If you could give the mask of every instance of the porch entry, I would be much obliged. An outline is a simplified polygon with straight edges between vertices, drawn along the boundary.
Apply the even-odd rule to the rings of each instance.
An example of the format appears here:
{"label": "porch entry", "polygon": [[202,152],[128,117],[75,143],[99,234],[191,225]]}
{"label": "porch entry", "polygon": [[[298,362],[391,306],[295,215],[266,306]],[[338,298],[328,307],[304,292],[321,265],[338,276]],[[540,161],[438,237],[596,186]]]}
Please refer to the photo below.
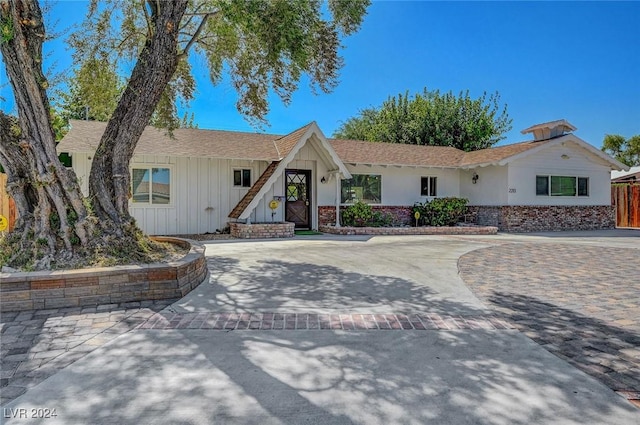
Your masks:
{"label": "porch entry", "polygon": [[311,170],[285,169],[285,192],[286,196],[285,207],[285,221],[291,222],[295,223],[295,229],[311,229]]}

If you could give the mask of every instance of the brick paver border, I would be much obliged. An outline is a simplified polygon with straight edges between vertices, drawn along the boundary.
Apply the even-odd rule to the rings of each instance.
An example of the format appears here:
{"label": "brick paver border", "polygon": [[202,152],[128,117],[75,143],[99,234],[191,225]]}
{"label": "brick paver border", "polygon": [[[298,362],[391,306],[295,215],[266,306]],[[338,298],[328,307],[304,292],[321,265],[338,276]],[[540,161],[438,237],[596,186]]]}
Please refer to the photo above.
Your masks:
{"label": "brick paver border", "polygon": [[495,330],[514,329],[513,325],[494,315],[455,316],[430,313],[404,314],[369,314],[355,313],[333,314],[297,313],[172,313],[162,312],[155,314],[136,328],[141,329],[203,329],[227,331],[236,330],[399,330]]}

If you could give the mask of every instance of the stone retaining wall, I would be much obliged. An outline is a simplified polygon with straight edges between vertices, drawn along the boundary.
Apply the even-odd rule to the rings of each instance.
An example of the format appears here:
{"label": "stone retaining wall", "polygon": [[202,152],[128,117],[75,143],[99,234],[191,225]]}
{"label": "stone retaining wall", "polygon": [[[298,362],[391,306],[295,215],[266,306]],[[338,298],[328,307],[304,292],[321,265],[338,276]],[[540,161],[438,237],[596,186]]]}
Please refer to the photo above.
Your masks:
{"label": "stone retaining wall", "polygon": [[513,232],[555,231],[578,230],[594,230],[615,228],[615,211],[614,206],[605,206],[469,206],[468,210],[472,222],[481,225],[497,226],[500,231]]}
{"label": "stone retaining wall", "polygon": [[191,247],[189,253],[180,260],[170,263],[92,268],[72,270],[8,273],[0,273],[0,311],[16,311],[113,304],[136,301],[170,299],[183,297],[201,283],[207,275],[207,266],[204,256],[204,246],[176,238],[156,237],[156,241],[176,243],[184,247]]}
{"label": "stone retaining wall", "polygon": [[419,227],[341,227],[337,228],[334,226],[320,226],[319,230],[324,233],[343,235],[455,235],[492,235],[497,234],[498,228],[491,226],[451,226],[433,227],[429,226]]}
{"label": "stone retaining wall", "polygon": [[294,236],[295,224],[291,222],[282,222],[278,223],[254,223],[250,224],[236,223],[229,223],[231,236],[242,239],[284,238],[291,238]]}

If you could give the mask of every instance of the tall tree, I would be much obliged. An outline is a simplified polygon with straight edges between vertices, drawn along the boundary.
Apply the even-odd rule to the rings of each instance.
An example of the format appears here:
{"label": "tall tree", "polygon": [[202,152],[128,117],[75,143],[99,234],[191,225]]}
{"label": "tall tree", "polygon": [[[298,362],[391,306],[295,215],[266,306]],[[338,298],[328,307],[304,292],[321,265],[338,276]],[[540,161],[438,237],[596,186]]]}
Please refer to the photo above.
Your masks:
{"label": "tall tree", "polygon": [[438,91],[429,91],[425,88],[422,93],[411,97],[408,92],[389,98],[378,108],[368,108],[361,111],[358,115],[343,122],[333,135],[337,138],[355,139],[371,141],[439,146],[450,146],[467,151],[487,148],[505,138],[504,134],[510,130],[512,121],[508,116],[506,104],[501,108],[499,93],[488,96],[485,92],[479,99],[472,99],[467,91],[456,96],[451,92],[442,94]]}
{"label": "tall tree", "polygon": [[640,166],[640,135],[636,135],[626,139],[624,136],[607,134],[603,141],[602,151],[612,156],[618,161],[631,167],[634,166]]}
{"label": "tall tree", "polygon": [[[65,257],[108,249],[133,256],[144,251],[137,226],[127,210],[130,185],[129,164],[139,137],[156,112],[165,116],[158,118],[170,127],[175,109],[169,105],[180,95],[186,98],[194,94],[188,55],[194,52],[205,59],[213,82],[218,83],[227,72],[239,96],[238,111],[257,122],[263,121],[268,109],[267,97],[272,89],[287,103],[305,73],[313,88],[328,92],[335,86],[342,61],[338,53],[340,38],[357,30],[366,11],[368,0],[328,0],[326,10],[320,1],[280,0],[192,0],[123,2],[92,0],[83,27],[71,40],[78,63],[101,58],[133,60],[135,64],[124,91],[109,121],[93,159],[89,182],[89,209],[83,203],[75,174],[62,166],[56,156],[41,54],[45,31],[41,12],[36,0],[3,0],[0,4],[1,48],[18,107],[19,135],[8,125],[2,125],[0,136],[0,161],[9,175],[11,196],[25,201],[17,203],[21,220],[16,227],[16,233],[28,235],[23,243],[32,258],[37,255],[39,237],[46,241],[48,261],[36,262],[36,268],[47,268],[53,261],[63,265]],[[31,151],[34,160],[18,161],[21,151]],[[42,224],[51,222],[51,205],[55,206],[58,218],[49,227]],[[170,100],[165,107],[158,108],[164,97]],[[18,263],[14,255],[8,262]]]}
{"label": "tall tree", "polygon": [[66,120],[70,119],[93,120],[107,122],[116,107],[124,86],[124,81],[118,74],[114,62],[104,57],[90,58],[80,64],[68,80],[68,87],[64,90],[60,89],[56,90],[56,102],[59,115]]}

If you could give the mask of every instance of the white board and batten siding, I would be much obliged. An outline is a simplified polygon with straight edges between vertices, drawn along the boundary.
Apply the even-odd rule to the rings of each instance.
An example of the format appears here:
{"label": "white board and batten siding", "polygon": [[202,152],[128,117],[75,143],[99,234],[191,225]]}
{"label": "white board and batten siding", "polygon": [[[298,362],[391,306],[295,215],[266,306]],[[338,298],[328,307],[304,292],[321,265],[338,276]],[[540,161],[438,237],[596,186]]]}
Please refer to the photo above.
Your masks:
{"label": "white board and batten siding", "polygon": [[[554,146],[539,151],[534,154],[515,160],[508,164],[508,172],[507,205],[542,205],[581,206],[610,205],[610,164],[588,152],[570,141],[560,145]],[[588,196],[536,196],[536,179],[537,175],[588,177]]]}
{"label": "white board and batten siding", "polygon": [[[326,181],[329,177],[327,167],[321,159],[315,147],[308,142],[298,151],[291,162],[285,167],[288,169],[307,170],[311,171],[311,203],[314,207],[318,205],[327,205],[326,202],[332,202],[328,205],[335,205],[335,188],[334,184],[330,184]],[[251,214],[251,222],[259,222],[284,221],[285,202],[280,203],[273,216],[268,204],[276,197],[285,197],[286,193],[284,172],[267,191]],[[311,228],[317,228],[317,208],[311,208]],[[325,177],[325,184],[321,183],[322,177]]]}
{"label": "white board and batten siding", "polygon": [[[233,186],[233,169],[251,169],[251,184],[256,181],[268,165],[266,161],[233,160],[212,158],[178,157],[147,155],[133,156],[130,168],[138,166],[164,168],[170,168],[170,202],[166,205],[152,205],[130,202],[130,213],[136,220],[139,227],[147,234],[156,235],[212,233],[222,229],[227,225],[229,212],[247,192],[249,188]],[[81,153],[73,153],[73,167],[79,179],[83,193],[88,194],[88,180],[91,163],[90,155]]]}

